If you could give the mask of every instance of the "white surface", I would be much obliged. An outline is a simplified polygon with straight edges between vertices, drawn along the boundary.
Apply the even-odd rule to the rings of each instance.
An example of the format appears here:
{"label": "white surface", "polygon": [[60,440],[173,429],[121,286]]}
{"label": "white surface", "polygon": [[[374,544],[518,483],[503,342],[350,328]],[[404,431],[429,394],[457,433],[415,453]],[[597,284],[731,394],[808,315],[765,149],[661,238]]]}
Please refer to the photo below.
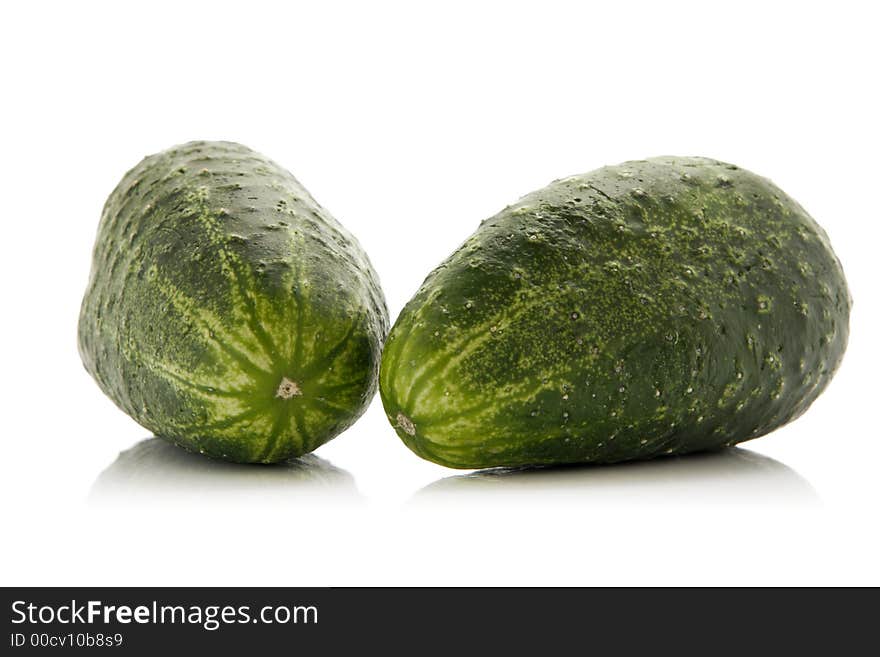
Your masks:
{"label": "white surface", "polygon": [[[880,584],[878,408],[877,270],[880,181],[878,177],[877,16],[871,3],[556,3],[544,1],[528,6],[511,3],[316,4],[311,8],[255,3],[21,3],[0,8],[2,238],[2,527],[0,584],[231,584],[282,585],[433,584]],[[385,420],[378,398],[358,425],[315,453],[327,462],[288,470],[213,465],[154,442],[139,446],[139,458],[116,456],[149,436],[102,395],[79,364],[75,343],[76,321],[101,205],[123,173],[147,154],[193,138],[240,140],[283,164],[359,238],[379,272],[393,317],[429,272],[490,214],[553,179],[629,159],[665,154],[705,155],[731,161],[773,179],[824,225],[846,270],[855,302],[849,351],[837,378],[809,412],[797,422],[730,455],[505,477],[469,477],[420,460],[404,447]]]}

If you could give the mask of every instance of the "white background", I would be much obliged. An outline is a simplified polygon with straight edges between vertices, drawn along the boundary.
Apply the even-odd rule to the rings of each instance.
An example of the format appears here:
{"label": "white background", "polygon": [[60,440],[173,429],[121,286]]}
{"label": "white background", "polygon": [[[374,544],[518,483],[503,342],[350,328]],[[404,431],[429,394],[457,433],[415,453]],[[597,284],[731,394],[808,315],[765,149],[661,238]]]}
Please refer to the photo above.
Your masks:
{"label": "white background", "polygon": [[[0,387],[2,448],[0,574],[5,585],[718,584],[880,584],[878,390],[877,250],[880,197],[877,16],[870,3],[677,2],[393,3],[195,3],[8,3],[0,10],[2,291]],[[315,454],[325,461],[293,468],[225,467],[152,442],[117,460],[117,455],[150,436],[105,398],[82,368],[76,349],[76,322],[102,203],[124,172],[145,155],[191,139],[225,139],[243,142],[283,164],[359,238],[379,273],[393,318],[435,264],[439,263],[489,215],[553,179],[630,159],[666,154],[705,155],[729,161],[771,178],[806,207],[826,229],[846,271],[855,301],[850,347],[836,379],[808,413],[797,422],[730,454],[505,477],[468,477],[421,460],[407,450],[387,423],[377,398],[361,422]]]}

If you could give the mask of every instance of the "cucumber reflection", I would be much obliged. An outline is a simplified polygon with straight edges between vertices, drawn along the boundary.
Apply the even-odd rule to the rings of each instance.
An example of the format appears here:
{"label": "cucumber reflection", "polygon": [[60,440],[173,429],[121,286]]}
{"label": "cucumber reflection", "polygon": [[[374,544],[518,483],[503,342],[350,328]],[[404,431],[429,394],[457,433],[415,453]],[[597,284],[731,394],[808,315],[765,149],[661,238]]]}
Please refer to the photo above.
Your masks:
{"label": "cucumber reflection", "polygon": [[177,502],[196,501],[209,504],[213,499],[226,504],[230,502],[306,502],[310,504],[336,500],[343,501],[359,500],[360,496],[351,474],[312,454],[275,465],[255,465],[227,463],[188,452],[159,438],[149,438],[120,453],[117,459],[98,476],[91,489],[89,500],[97,503],[115,502],[152,501],[158,498]]}
{"label": "cucumber reflection", "polygon": [[814,505],[821,501],[811,485],[794,470],[776,460],[743,448],[729,448],[721,451],[610,465],[589,465],[512,469],[496,468],[440,479],[420,490],[414,498],[415,502],[441,501],[463,495],[471,499],[483,497],[493,501],[510,499],[518,504],[540,494],[539,501],[550,497],[579,504],[620,504],[638,506],[673,504],[696,505],[740,504],[753,505],[778,504]]}

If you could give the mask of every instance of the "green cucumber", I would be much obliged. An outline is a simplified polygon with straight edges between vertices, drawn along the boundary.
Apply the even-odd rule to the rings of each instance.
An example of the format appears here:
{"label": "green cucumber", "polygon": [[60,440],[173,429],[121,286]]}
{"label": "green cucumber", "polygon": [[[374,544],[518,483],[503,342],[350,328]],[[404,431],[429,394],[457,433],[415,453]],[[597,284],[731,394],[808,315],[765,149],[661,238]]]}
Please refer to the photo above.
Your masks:
{"label": "green cucumber", "polygon": [[191,142],[146,158],[127,173],[105,203],[94,250],[92,269],[79,320],[79,349],[85,367],[112,400],[143,427],[190,450],[230,461],[271,463],[306,454],[342,432],[362,414],[374,394],[382,341],[389,323],[384,299],[372,266],[358,243],[284,168],[242,145],[226,142]]}
{"label": "green cucumber", "polygon": [[527,196],[488,220],[429,277],[399,316],[388,337],[380,371],[380,391],[387,416],[406,445],[422,457],[447,466],[462,468],[621,461],[719,448],[761,436],[801,415],[827,386],[845,351],[851,301],[842,269],[821,227],[794,201],[766,179],[729,164],[702,158],[663,157],[631,162],[560,180]]}

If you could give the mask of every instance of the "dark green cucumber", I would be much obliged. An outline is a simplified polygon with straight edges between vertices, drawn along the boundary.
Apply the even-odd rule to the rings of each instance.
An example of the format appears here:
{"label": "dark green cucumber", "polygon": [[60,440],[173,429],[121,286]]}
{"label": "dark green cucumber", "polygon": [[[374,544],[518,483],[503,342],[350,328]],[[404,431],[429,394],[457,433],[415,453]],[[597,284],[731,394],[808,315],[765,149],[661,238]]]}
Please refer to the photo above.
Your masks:
{"label": "dark green cucumber", "polygon": [[147,429],[188,449],[231,461],[271,463],[307,453],[340,433],[358,418],[373,396],[382,342],[388,327],[387,309],[374,270],[356,240],[283,168],[244,146],[226,142],[193,142],[150,156],[127,173],[105,203],[94,250],[92,270],[79,321],[79,349],[86,368],[103,390],[122,409]]}
{"label": "dark green cucumber", "polygon": [[488,220],[428,278],[397,319],[386,344],[380,374],[380,391],[387,414],[402,440],[421,457],[452,467],[471,468],[585,462],[612,462],[717,448],[759,437],[801,415],[825,388],[842,359],[847,341],[850,298],[842,269],[823,231],[801,207],[769,181],[730,164],[702,158],[664,157],[627,163],[560,180],[527,196]]}

